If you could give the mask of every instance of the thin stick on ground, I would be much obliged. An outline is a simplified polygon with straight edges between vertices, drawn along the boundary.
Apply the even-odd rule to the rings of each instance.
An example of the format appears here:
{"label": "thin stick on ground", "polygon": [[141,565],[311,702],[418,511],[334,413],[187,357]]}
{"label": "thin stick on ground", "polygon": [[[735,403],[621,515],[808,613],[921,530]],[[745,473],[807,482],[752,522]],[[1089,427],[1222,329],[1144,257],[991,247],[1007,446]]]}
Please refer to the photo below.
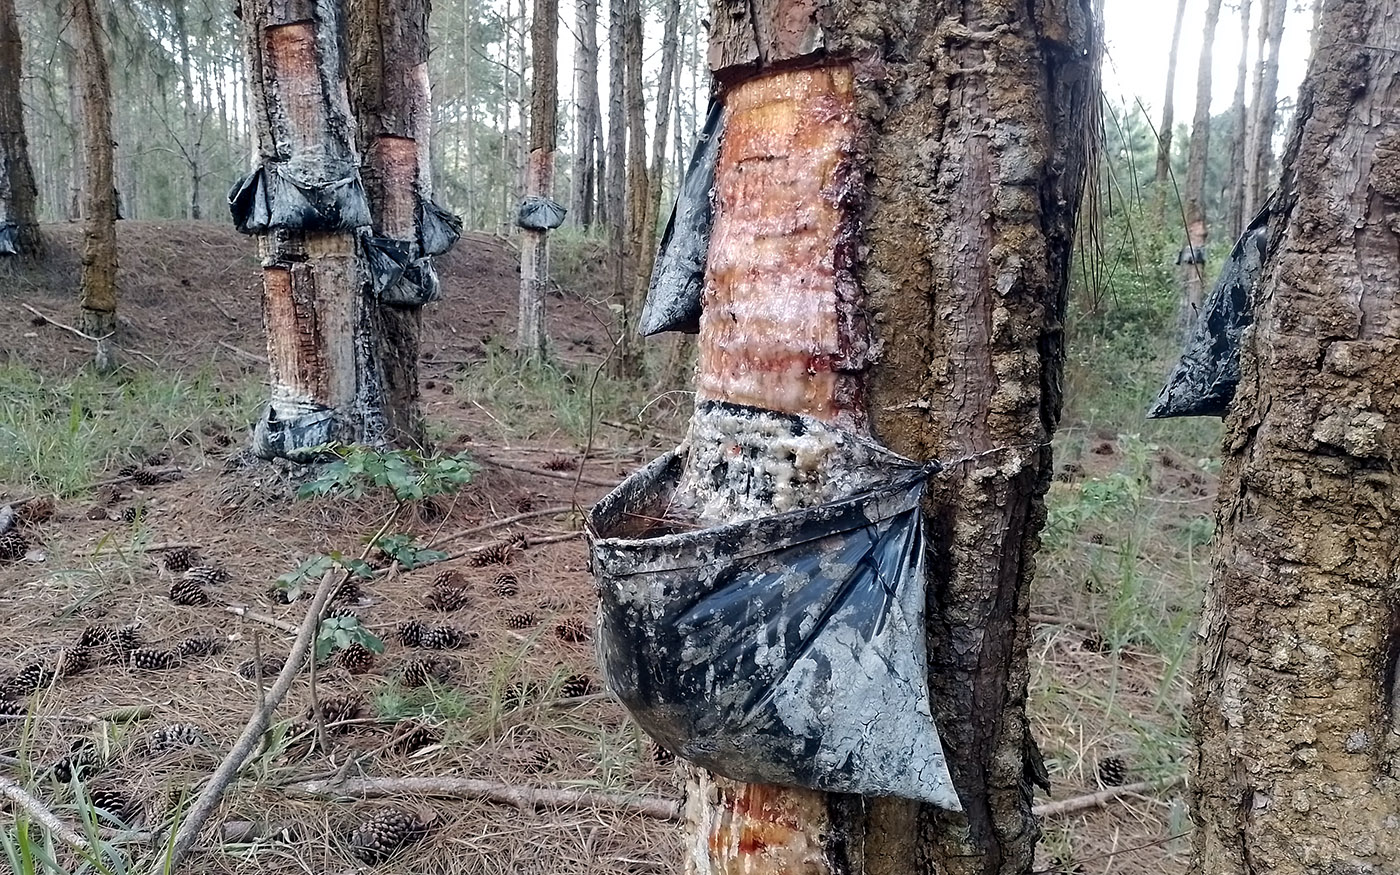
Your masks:
{"label": "thin stick on ground", "polygon": [[273,617],[252,611],[243,606],[226,606],[225,610],[242,618],[265,624],[293,634],[297,633],[300,627]]}
{"label": "thin stick on ground", "polygon": [[1113,787],[1094,793],[1062,800],[1045,802],[1033,807],[1033,812],[1036,816],[1043,817],[1070,814],[1090,809],[1102,807],[1125,796],[1165,791],[1184,783],[1185,779],[1182,775],[1163,781],[1147,781]]}
{"label": "thin stick on ground", "polygon": [[[521,550],[528,550],[543,546],[583,538],[583,532],[571,532],[539,538],[531,538]],[[458,560],[491,549],[492,545],[485,546],[457,552],[449,555],[439,562],[443,563]]]}
{"label": "thin stick on ground", "polygon": [[581,483],[610,488],[616,487],[618,482],[583,476],[579,474],[568,474],[520,465],[488,458],[480,458],[482,462],[496,467],[548,478],[566,481],[572,483]]}
{"label": "thin stick on ground", "polygon": [[445,538],[437,539],[435,546],[450,543],[461,539],[531,519],[571,512],[573,506],[559,506],[521,513],[495,521],[483,524],[449,535]]}
{"label": "thin stick on ground", "polygon": [[63,822],[51,811],[17,784],[4,776],[0,776],[0,794],[8,798],[31,816],[35,821],[78,851],[85,854],[90,853],[91,847],[87,840]]}
{"label": "thin stick on ground", "polygon": [[99,342],[112,338],[112,333],[97,337],[90,335],[72,326],[63,323],[45,314],[26,303],[21,303],[22,307],[49,324],[69,332],[83,339],[93,342]]}
{"label": "thin stick on ground", "polygon": [[662,820],[679,820],[681,802],[661,797],[512,785],[476,779],[433,777],[429,778],[360,778],[343,781],[309,781],[287,786],[283,791],[289,796],[303,798],[343,797],[376,798],[397,796],[482,799],[516,806],[522,810],[572,808],[608,809],[628,812]]}

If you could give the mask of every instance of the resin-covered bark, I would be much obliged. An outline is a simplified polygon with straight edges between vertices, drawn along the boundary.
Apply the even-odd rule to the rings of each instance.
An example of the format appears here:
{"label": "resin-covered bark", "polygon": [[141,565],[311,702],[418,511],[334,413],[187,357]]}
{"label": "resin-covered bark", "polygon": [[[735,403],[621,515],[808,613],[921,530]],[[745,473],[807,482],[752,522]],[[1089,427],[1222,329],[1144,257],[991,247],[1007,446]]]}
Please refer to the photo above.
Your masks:
{"label": "resin-covered bark", "polygon": [[[1068,4],[769,1],[713,4],[710,60],[728,114],[716,172],[715,209],[700,328],[699,398],[816,417],[860,433],[869,429],[895,451],[919,460],[979,456],[933,480],[927,502],[931,684],[934,710],[965,814],[907,802],[837,796],[694,775],[688,791],[688,870],[697,873],[1008,873],[1029,871],[1037,830],[1030,812],[1032,784],[1042,772],[1025,719],[1027,622],[1026,599],[1050,469],[1049,442],[1060,408],[1061,331],[1070,250],[1098,101],[1098,39],[1088,0]],[[799,463],[776,451],[734,453],[722,473],[689,471],[691,495],[731,516],[763,512],[762,490]],[[693,459],[735,441],[710,425],[703,405],[691,430]]]}
{"label": "resin-covered bark", "polygon": [[1273,244],[1256,301],[1254,328],[1245,336],[1238,393],[1227,423],[1218,513],[1219,539],[1202,622],[1204,638],[1193,721],[1198,756],[1192,775],[1196,830],[1194,872],[1222,875],[1390,872],[1400,858],[1400,733],[1396,689],[1400,639],[1400,490],[1395,461],[1400,457],[1400,261],[1395,216],[1400,210],[1400,25],[1389,2],[1326,2],[1319,18],[1319,47],[1302,90],[1271,233]]}
{"label": "resin-covered bark", "polygon": [[[526,171],[525,192],[527,198],[550,198],[553,183],[557,119],[557,58],[558,0],[535,0],[531,33],[533,75],[530,126],[530,152]],[[521,273],[516,344],[517,355],[526,360],[540,360],[546,355],[545,301],[549,279],[549,227],[525,227],[523,231]]]}
{"label": "resin-covered bark", "polygon": [[35,206],[37,191],[28,152],[21,99],[22,43],[13,0],[0,0],[0,256],[10,255],[37,256],[42,253],[42,242],[39,234]]}

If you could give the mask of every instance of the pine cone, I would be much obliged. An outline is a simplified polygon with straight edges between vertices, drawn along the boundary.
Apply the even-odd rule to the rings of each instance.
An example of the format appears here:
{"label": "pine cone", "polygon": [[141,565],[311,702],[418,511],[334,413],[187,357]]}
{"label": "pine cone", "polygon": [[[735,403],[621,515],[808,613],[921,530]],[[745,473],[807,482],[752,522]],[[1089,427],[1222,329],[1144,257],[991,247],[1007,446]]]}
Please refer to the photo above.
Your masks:
{"label": "pine cone", "polygon": [[56,501],[54,495],[43,495],[31,499],[16,507],[16,520],[19,525],[26,526],[32,526],[47,521],[53,517],[56,509]]}
{"label": "pine cone", "polygon": [[183,572],[182,579],[194,582],[201,586],[219,586],[229,582],[232,578],[227,571],[217,566],[205,564],[191,566]]}
{"label": "pine cone", "polygon": [[570,643],[578,643],[590,640],[592,635],[589,625],[579,618],[569,618],[555,626],[555,635],[562,641]]}
{"label": "pine cone", "polygon": [[[271,684],[281,671],[285,663],[285,657],[263,655],[261,662],[261,673],[264,684]],[[259,667],[257,662],[251,658],[240,663],[237,669],[238,674],[245,679],[255,681],[258,675]]]}
{"label": "pine cone", "polygon": [[90,792],[89,801],[92,807],[105,816],[106,820],[113,821],[124,826],[131,825],[141,813],[141,805],[136,798],[125,792],[115,788],[106,787],[104,788],[95,788]]}
{"label": "pine cone", "polygon": [[100,754],[89,745],[76,748],[52,764],[49,771],[53,779],[60,784],[66,784],[74,778],[83,781],[97,774],[104,764]]}
{"label": "pine cone", "polygon": [[132,652],[144,645],[144,639],[137,625],[130,624],[113,630],[109,643],[109,648],[114,657],[124,661]]}
{"label": "pine cone", "polygon": [[539,684],[531,682],[509,684],[502,690],[501,703],[503,710],[513,710],[536,700],[540,697],[541,690]]}
{"label": "pine cone", "polygon": [[405,663],[399,670],[398,677],[400,684],[405,687],[414,688],[424,686],[430,682],[445,683],[450,679],[450,668],[444,663],[435,659],[414,659]]}
{"label": "pine cone", "polygon": [[119,469],[116,476],[127,478],[133,477],[138,469],[138,466],[133,464],[128,464]]}
{"label": "pine cone", "polygon": [[40,663],[31,663],[12,676],[0,683],[0,698],[15,699],[21,698],[49,685],[54,680],[54,672],[48,667]]}
{"label": "pine cone", "polygon": [[509,564],[513,558],[514,546],[512,542],[502,541],[493,544],[469,556],[469,564],[475,567],[481,567],[496,564]]}
{"label": "pine cone", "polygon": [[[0,698],[0,718],[13,718],[27,716],[29,712],[29,708],[25,702],[10,698]],[[0,720],[0,729],[8,724],[14,722],[9,720]]]}
{"label": "pine cone", "polygon": [[196,636],[184,639],[176,646],[182,657],[195,658],[217,655],[225,649],[226,643],[222,639]]}
{"label": "pine cone", "polygon": [[528,773],[535,774],[549,770],[554,764],[553,758],[546,749],[536,749],[522,759],[521,768]]}
{"label": "pine cone", "polygon": [[565,471],[574,471],[577,467],[577,462],[575,458],[562,455],[556,455],[545,461],[542,467],[547,470],[560,472]]}
{"label": "pine cone", "polygon": [[363,821],[351,831],[348,841],[353,855],[366,865],[377,865],[389,859],[422,836],[426,831],[426,826],[409,814],[396,809],[386,809]]}
{"label": "pine cone", "polygon": [[198,728],[190,724],[172,723],[154,730],[147,736],[146,743],[147,751],[152,755],[157,755],[173,750],[182,749],[204,743],[204,736]]}
{"label": "pine cone", "polygon": [[574,674],[565,678],[560,688],[560,697],[565,698],[577,698],[594,693],[597,688],[592,678],[586,675]]}
{"label": "pine cone", "polygon": [[147,468],[138,468],[128,475],[136,484],[145,487],[155,486],[162,481],[162,477],[155,472]]}
{"label": "pine cone", "polygon": [[14,562],[23,559],[29,548],[28,541],[17,531],[11,530],[0,534],[0,562]]}
{"label": "pine cone", "polygon": [[653,741],[649,745],[651,757],[656,764],[664,766],[672,764],[676,759],[675,754]]}
{"label": "pine cone", "polygon": [[510,615],[506,617],[505,622],[506,627],[513,630],[519,630],[531,628],[538,623],[538,619],[533,613],[527,612],[523,612]]}
{"label": "pine cone", "polygon": [[183,577],[172,582],[169,592],[170,600],[178,605],[191,606],[208,605],[211,600],[209,595],[198,581],[187,577]]}
{"label": "pine cone", "polygon": [[426,606],[431,609],[443,612],[449,612],[457,610],[467,605],[470,600],[468,592],[464,587],[436,587],[429,592],[425,599]]}
{"label": "pine cone", "polygon": [[492,592],[496,595],[505,598],[513,597],[519,594],[519,581],[515,574],[508,571],[504,571],[497,574],[493,579],[491,585]]}
{"label": "pine cone", "polygon": [[387,747],[390,752],[410,755],[421,749],[442,741],[442,732],[437,728],[418,721],[409,720],[398,723]]}
{"label": "pine cone", "polygon": [[369,671],[373,666],[375,654],[369,648],[357,643],[353,643],[337,652],[336,660],[338,665],[353,675],[358,675]]}
{"label": "pine cone", "polygon": [[1099,761],[1097,768],[1097,775],[1100,782],[1105,786],[1120,786],[1126,783],[1127,773],[1127,767],[1124,761],[1116,756],[1110,756]]}
{"label": "pine cone", "polygon": [[88,646],[67,647],[60,651],[54,662],[54,671],[57,677],[63,678],[76,675],[98,665],[101,661],[97,648]]}
{"label": "pine cone", "polygon": [[352,576],[341,583],[330,598],[330,603],[334,605],[353,605],[358,603],[363,595],[359,580]]}
{"label": "pine cone", "polygon": [[429,649],[456,649],[467,645],[477,637],[475,633],[466,632],[451,626],[436,626],[425,630],[420,639],[420,646]]}
{"label": "pine cone", "polygon": [[449,569],[440,572],[435,576],[431,584],[432,589],[453,589],[464,588],[469,584],[466,578],[459,570]]}
{"label": "pine cone", "polygon": [[[321,712],[328,731],[339,733],[351,731],[352,725],[335,725],[364,717],[367,704],[362,694],[355,692],[328,696],[320,700]],[[314,719],[314,710],[308,705],[307,719]]]}
{"label": "pine cone", "polygon": [[396,633],[400,643],[407,647],[416,647],[420,646],[423,634],[427,631],[426,625],[420,621],[413,620],[398,625]]}
{"label": "pine cone", "polygon": [[150,648],[138,648],[130,653],[128,660],[131,667],[137,670],[146,671],[168,670],[178,667],[181,661],[181,657],[179,651]]}
{"label": "pine cone", "polygon": [[163,560],[164,568],[173,573],[182,573],[199,564],[200,557],[198,551],[190,547],[180,547],[166,552]]}
{"label": "pine cone", "polygon": [[109,647],[113,642],[117,631],[111,627],[94,625],[86,627],[79,636],[75,646],[80,647]]}
{"label": "pine cone", "polygon": [[135,504],[123,508],[121,515],[122,521],[128,524],[135,524],[141,521],[146,515],[146,508],[144,504]]}

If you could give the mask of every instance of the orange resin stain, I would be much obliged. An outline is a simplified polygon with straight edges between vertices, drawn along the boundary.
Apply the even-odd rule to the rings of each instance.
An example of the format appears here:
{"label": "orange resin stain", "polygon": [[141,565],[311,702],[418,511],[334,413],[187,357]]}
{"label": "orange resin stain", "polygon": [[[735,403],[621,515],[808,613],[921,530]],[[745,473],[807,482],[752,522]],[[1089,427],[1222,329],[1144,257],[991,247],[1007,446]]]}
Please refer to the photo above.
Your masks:
{"label": "orange resin stain", "polygon": [[707,841],[709,875],[819,875],[830,871],[818,837],[830,823],[824,798],[814,791],[737,783],[713,777],[719,795],[717,816],[711,821]]}
{"label": "orange resin stain", "polygon": [[265,28],[265,64],[270,71],[276,94],[275,105],[270,110],[286,118],[292,155],[319,148],[324,141],[326,121],[324,107],[324,94],[318,64],[315,25],[309,20]]}
{"label": "orange resin stain", "polygon": [[726,96],[727,119],[716,175],[716,211],[710,248],[700,339],[699,397],[830,419],[860,417],[855,402],[857,371],[864,361],[865,338],[851,326],[855,283],[842,259],[854,234],[851,201],[860,176],[853,159],[856,129],[853,74],[847,66],[770,73],[737,86]]}

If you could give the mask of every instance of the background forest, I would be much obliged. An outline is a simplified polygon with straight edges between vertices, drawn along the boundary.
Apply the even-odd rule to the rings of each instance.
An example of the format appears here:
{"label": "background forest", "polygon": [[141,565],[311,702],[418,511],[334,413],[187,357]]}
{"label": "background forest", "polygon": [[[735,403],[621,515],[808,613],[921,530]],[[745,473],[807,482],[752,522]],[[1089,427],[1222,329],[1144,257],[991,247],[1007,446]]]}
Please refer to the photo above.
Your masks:
{"label": "background forest", "polygon": [[[268,396],[257,247],[229,222],[229,186],[249,171],[256,151],[244,30],[227,0],[99,0],[95,4],[111,85],[117,222],[119,371],[94,373],[90,337],[74,327],[84,211],[82,64],[69,3],[14,0],[23,47],[22,101],[45,249],[41,259],[0,259],[0,310],[15,329],[0,340],[0,532],[14,527],[0,582],[0,769],[13,818],[0,825],[0,860],[19,872],[126,872],[190,807],[283,667],[306,601],[326,574],[345,575],[313,643],[317,656],[202,834],[191,871],[611,872],[673,871],[681,850],[676,827],[677,767],[600,688],[589,639],[595,594],[578,541],[585,509],[622,477],[682,438],[690,412],[693,343],[630,339],[653,253],[707,115],[710,11],[692,0],[578,0],[557,11],[558,54],[540,58],[531,47],[542,1],[442,0],[432,6],[429,34],[432,199],[462,220],[462,240],[436,263],[443,299],[424,308],[419,368],[429,455],[348,451],[331,475],[286,461],[269,468],[247,455],[248,431]],[[1065,402],[1032,598],[1030,719],[1050,780],[1037,873],[1185,873],[1192,827],[1181,792],[1190,753],[1189,692],[1220,464],[1216,420],[1144,420],[1229,249],[1277,183],[1282,139],[1296,107],[1278,81],[1283,28],[1307,32],[1317,11],[1278,0],[1178,3],[1165,107],[1154,97],[1101,103],[1102,133],[1080,222],[1069,294]],[[522,365],[515,353],[522,277],[545,287],[547,354]],[[524,195],[548,195],[569,210],[541,262],[516,220]],[[147,663],[94,672],[72,660],[124,636]],[[532,121],[555,115],[552,179],[531,181]],[[1248,51],[1236,59],[1210,55],[1223,8]],[[351,795],[326,783],[381,775],[408,783]],[[1180,33],[1200,37],[1199,69],[1176,69]],[[39,800],[77,830],[34,821],[18,796]],[[557,93],[546,113],[535,85],[543,69],[557,73]],[[1235,84],[1229,107],[1212,106],[1212,76]],[[1179,82],[1194,82],[1195,106],[1171,106]],[[97,849],[102,863],[80,862],[77,841]],[[413,840],[413,868],[391,856]]]}

